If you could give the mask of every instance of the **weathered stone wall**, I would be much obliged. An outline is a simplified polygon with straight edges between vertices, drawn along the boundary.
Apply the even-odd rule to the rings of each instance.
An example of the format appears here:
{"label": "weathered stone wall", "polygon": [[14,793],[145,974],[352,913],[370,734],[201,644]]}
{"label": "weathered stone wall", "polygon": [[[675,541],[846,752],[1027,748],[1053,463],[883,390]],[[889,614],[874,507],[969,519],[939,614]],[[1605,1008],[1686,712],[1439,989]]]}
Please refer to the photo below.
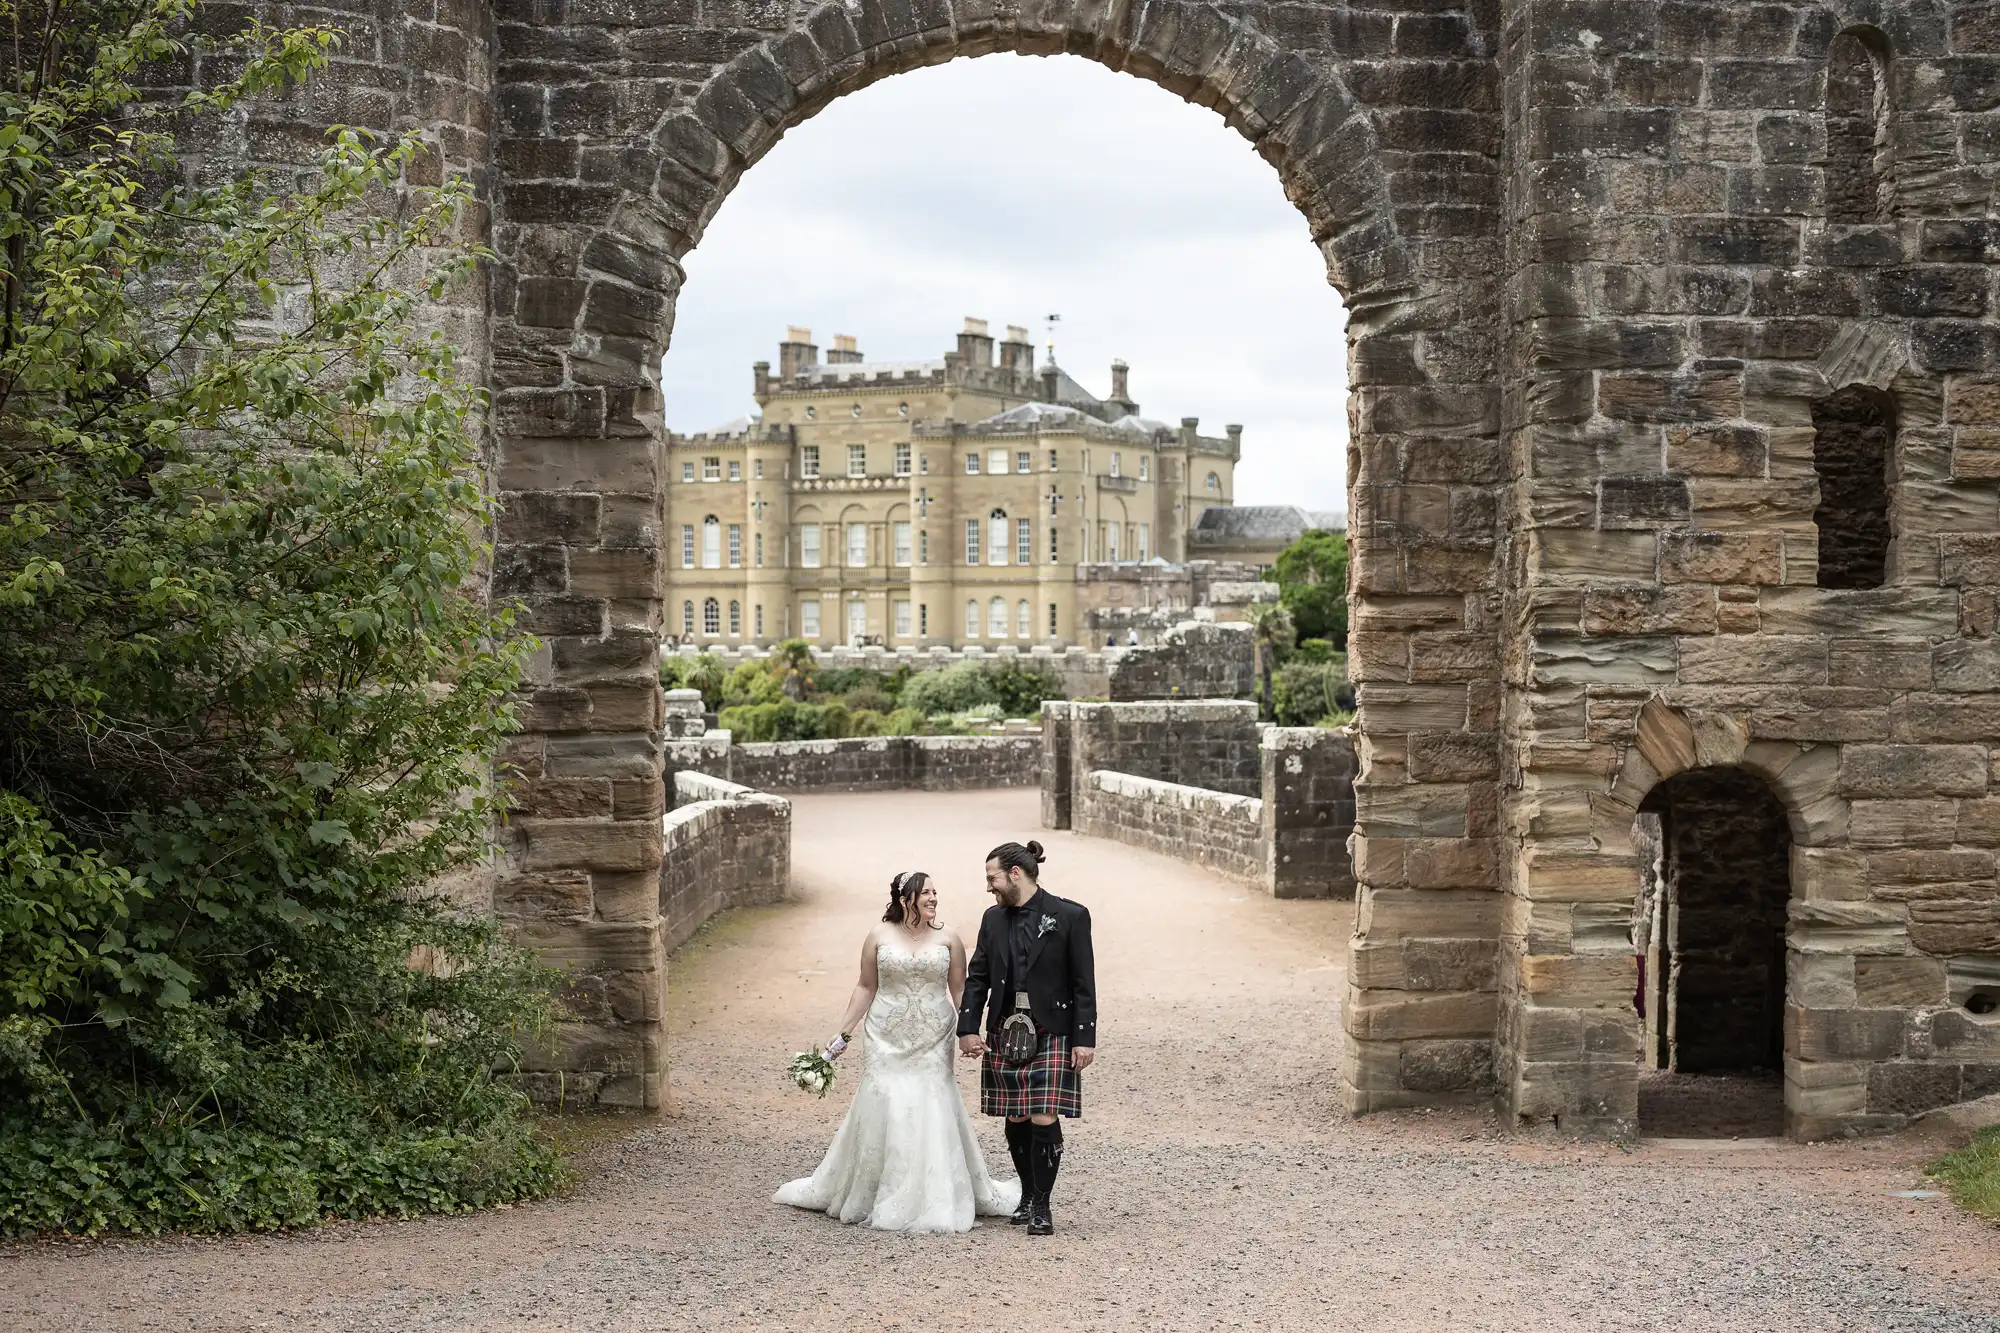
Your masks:
{"label": "weathered stone wall", "polygon": [[1248,626],[1186,620],[1166,632],[1156,644],[1133,647],[1117,659],[1110,670],[1109,697],[1114,701],[1181,698],[1247,699],[1257,692],[1253,644]]}
{"label": "weathered stone wall", "polygon": [[659,911],[664,923],[665,946],[670,953],[717,913],[733,908],[781,901],[790,887],[791,809],[788,801],[744,786],[684,771],[676,775],[677,802],[664,818],[664,854],[659,883]]}
{"label": "weathered stone wall", "polygon": [[760,790],[796,791],[949,790],[1036,786],[1040,780],[1042,760],[1040,736],[929,736],[848,738],[839,740],[729,744],[726,733],[712,733],[695,747],[681,741],[668,744],[668,766],[717,774]]}
{"label": "weathered stone wall", "polygon": [[[1352,896],[1355,884],[1347,844],[1354,825],[1355,748],[1351,735],[1324,729],[1257,727],[1253,704],[1188,701],[1141,704],[1058,704],[1045,707],[1041,754],[1043,824],[1128,841],[1247,878],[1279,897]],[[1254,784],[1227,791],[1216,784],[1245,772],[1245,747]],[[1208,776],[1216,781],[1172,781],[1154,775],[1166,771]],[[1142,761],[1153,772],[1141,774],[1108,766],[1116,761]],[[1256,826],[1246,835],[1241,824],[1246,818]]]}
{"label": "weathered stone wall", "polygon": [[1083,781],[1086,774],[1099,769],[1127,773],[1169,783],[1250,796],[1261,792],[1261,766],[1255,704],[1247,701],[1158,701],[1138,703],[1086,703],[1073,701],[1051,712],[1045,705],[1045,737],[1051,715],[1068,728],[1069,769],[1072,786]]}
{"label": "weathered stone wall", "polygon": [[1260,752],[1261,840],[1264,858],[1262,879],[1274,896],[1282,898],[1352,897],[1356,888],[1348,842],[1354,828],[1354,780],[1358,768],[1353,736],[1326,728],[1263,728]]}
{"label": "weathered stone wall", "polygon": [[1207,867],[1240,879],[1257,882],[1267,870],[1262,833],[1262,802],[1258,798],[1157,781],[1129,774],[1100,770],[1089,773],[1077,791],[1072,824],[1077,833],[1113,839]]}

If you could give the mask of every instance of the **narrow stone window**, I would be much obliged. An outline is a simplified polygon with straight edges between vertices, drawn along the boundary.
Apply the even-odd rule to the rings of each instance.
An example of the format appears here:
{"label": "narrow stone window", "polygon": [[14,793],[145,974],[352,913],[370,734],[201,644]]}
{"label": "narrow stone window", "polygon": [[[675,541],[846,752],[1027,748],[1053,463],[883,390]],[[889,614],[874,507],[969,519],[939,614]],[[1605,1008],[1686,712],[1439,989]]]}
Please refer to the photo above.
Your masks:
{"label": "narrow stone window", "polygon": [[1895,405],[1888,395],[1862,387],[1848,387],[1813,404],[1814,461],[1820,484],[1820,499],[1814,515],[1818,533],[1818,586],[1832,590],[1882,587],[1891,533],[1888,512],[1888,461],[1892,453],[1895,433]]}
{"label": "narrow stone window", "polygon": [[1829,47],[1826,104],[1826,215],[1830,222],[1853,225],[1877,222],[1884,218],[1883,159],[1883,83],[1881,67],[1870,43],[1861,35],[1850,31],[1835,38]]}

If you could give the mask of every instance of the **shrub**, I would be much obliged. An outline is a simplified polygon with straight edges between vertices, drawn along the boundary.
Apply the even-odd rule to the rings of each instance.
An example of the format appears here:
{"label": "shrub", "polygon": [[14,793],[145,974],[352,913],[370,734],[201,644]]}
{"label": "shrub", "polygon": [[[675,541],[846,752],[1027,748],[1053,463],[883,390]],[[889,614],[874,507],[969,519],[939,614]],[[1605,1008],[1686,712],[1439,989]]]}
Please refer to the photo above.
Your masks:
{"label": "shrub", "polygon": [[[463,920],[433,887],[481,856],[497,809],[491,794],[465,790],[515,725],[509,704],[525,649],[508,616],[463,593],[489,555],[476,540],[497,515],[478,485],[478,397],[456,379],[452,346],[416,329],[417,311],[479,280],[475,255],[453,249],[464,190],[412,191],[392,217],[369,215],[418,173],[414,137],[380,145],[342,130],[310,169],[184,186],[167,131],[175,116],[216,114],[324,68],[334,33],[252,29],[212,62],[236,77],[179,103],[139,95],[151,62],[188,60],[193,4],[54,8],[13,51],[0,111],[8,182],[0,201],[11,285],[0,324],[0,763],[0,1232],[268,1228],[344,1216],[460,1209],[545,1192],[561,1174],[514,1093],[491,1075],[515,1059],[518,1036],[548,1016],[544,977],[484,919]],[[406,288],[390,281],[435,260],[443,265]]]}
{"label": "shrub", "polygon": [[926,717],[917,709],[905,707],[895,710],[885,719],[882,734],[898,736],[924,734],[926,730]]}
{"label": "shrub", "polygon": [[1334,649],[1345,651],[1348,613],[1346,598],[1348,551],[1345,533],[1325,530],[1309,530],[1277,557],[1273,576],[1280,586],[1280,600],[1291,616],[1299,639],[1325,639]]}
{"label": "shrub", "polygon": [[1043,700],[1063,698],[1062,681],[1051,673],[1039,668],[1024,668],[1013,662],[1007,662],[988,673],[988,683],[1004,717],[1032,718],[1038,716]]}
{"label": "shrub", "polygon": [[1277,669],[1274,675],[1274,719],[1280,726],[1309,726],[1351,707],[1353,694],[1345,679],[1345,656],[1337,655],[1330,660],[1320,663],[1296,659]]}
{"label": "shrub", "polygon": [[945,668],[915,675],[902,691],[902,704],[929,716],[946,716],[998,701],[990,674],[980,663],[961,662]]}
{"label": "shrub", "polygon": [[663,689],[695,689],[701,692],[705,710],[718,711],[725,703],[726,686],[732,675],[717,654],[699,653],[689,656],[675,654],[662,657],[660,674]]}
{"label": "shrub", "polygon": [[841,702],[852,712],[870,711],[878,713],[887,713],[896,707],[895,700],[875,685],[865,683],[848,690],[840,696]]}
{"label": "shrub", "polygon": [[724,707],[774,702],[783,697],[782,681],[767,659],[746,661],[727,674],[721,686],[721,702]]}

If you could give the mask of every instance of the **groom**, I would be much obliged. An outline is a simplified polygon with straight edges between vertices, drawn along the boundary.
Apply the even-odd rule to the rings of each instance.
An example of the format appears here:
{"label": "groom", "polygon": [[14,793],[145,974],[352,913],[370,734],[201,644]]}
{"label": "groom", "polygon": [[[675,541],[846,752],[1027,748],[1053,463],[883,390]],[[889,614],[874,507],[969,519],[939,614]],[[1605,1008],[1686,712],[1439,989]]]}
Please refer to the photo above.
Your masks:
{"label": "groom", "polygon": [[[987,888],[997,902],[981,919],[976,948],[968,965],[958,1024],[962,1054],[981,1057],[981,1111],[1005,1117],[1008,1146],[1022,1183],[1022,1202],[1011,1220],[1036,1236],[1053,1234],[1050,1198],[1062,1157],[1063,1135],[1059,1117],[1081,1116],[1081,1072],[1093,1062],[1096,1037],[1096,1004],[1090,916],[1086,908],[1052,895],[1038,885],[1042,846],[1032,841],[1025,845],[1009,842],[993,850],[986,863]],[[985,1030],[997,1046],[1008,1018],[1019,1011],[1033,1023],[1036,1054],[1024,1063],[1008,1063],[980,1034],[983,1009]]]}

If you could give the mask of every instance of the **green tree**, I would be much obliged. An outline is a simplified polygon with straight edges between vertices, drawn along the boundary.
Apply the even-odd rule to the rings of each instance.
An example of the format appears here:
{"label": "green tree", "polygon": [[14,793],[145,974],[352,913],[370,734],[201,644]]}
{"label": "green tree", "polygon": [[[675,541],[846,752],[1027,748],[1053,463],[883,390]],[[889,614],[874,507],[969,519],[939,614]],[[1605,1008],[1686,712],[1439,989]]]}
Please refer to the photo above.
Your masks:
{"label": "green tree", "polygon": [[1260,680],[1260,713],[1267,722],[1274,717],[1275,705],[1273,683],[1273,670],[1280,652],[1294,642],[1295,632],[1290,613],[1282,603],[1266,601],[1253,604],[1249,609],[1248,619],[1251,627],[1255,664]]}
{"label": "green tree", "polygon": [[1278,555],[1274,568],[1275,578],[1280,586],[1280,600],[1291,614],[1299,641],[1326,640],[1336,652],[1346,650],[1347,620],[1346,592],[1348,553],[1346,534],[1336,531],[1311,529]]}
{"label": "green tree", "polygon": [[251,27],[217,44],[234,79],[176,101],[138,91],[152,63],[187,59],[197,28],[192,0],[7,7],[15,39],[0,55],[0,739],[0,1231],[272,1227],[359,1214],[460,1208],[542,1192],[559,1177],[517,1094],[492,1076],[547,1010],[539,972],[484,919],[455,911],[443,890],[484,852],[498,807],[483,777],[507,732],[524,646],[506,615],[475,595],[494,504],[477,483],[479,399],[456,376],[451,343],[418,329],[425,306],[464,300],[479,257],[456,243],[463,188],[409,188],[418,142],[337,131],[308,171],[191,183],[169,131],[294,84],[326,64],[336,33]]}

